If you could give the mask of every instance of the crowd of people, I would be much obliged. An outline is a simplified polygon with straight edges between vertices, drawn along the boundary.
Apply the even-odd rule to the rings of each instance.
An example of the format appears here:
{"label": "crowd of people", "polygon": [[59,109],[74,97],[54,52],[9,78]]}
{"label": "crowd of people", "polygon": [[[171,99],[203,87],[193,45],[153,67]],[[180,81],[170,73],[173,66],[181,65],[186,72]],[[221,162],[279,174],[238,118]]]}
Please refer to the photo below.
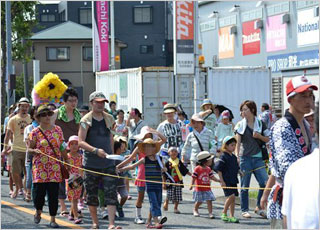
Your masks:
{"label": "crowd of people", "polygon": [[[212,180],[220,183],[226,198],[220,220],[238,224],[240,218],[235,216],[235,197],[239,196],[238,185],[240,181],[241,218],[251,218],[248,190],[252,173],[257,180],[260,188],[254,212],[261,217],[271,219],[271,228],[319,228],[319,185],[315,186],[318,181],[310,182],[311,178],[319,174],[319,163],[318,138],[318,108],[315,109],[314,92],[318,89],[303,76],[293,78],[288,82],[286,94],[290,107],[279,121],[272,112],[272,107],[266,103],[262,104],[260,116],[256,103],[251,100],[244,100],[240,106],[242,120],[234,124],[232,111],[224,106],[213,104],[211,100],[205,99],[201,106],[201,112],[192,115],[190,120],[181,108],[174,104],[167,104],[162,108],[165,119],[156,127],[149,127],[142,114],[136,107],[127,112],[116,108],[117,104],[113,101],[109,102],[102,92],[93,92],[89,97],[89,106],[84,105],[77,110],[78,94],[74,89],[68,87],[63,96],[63,105],[58,107],[54,104],[46,104],[31,107],[28,98],[21,98],[15,107],[10,107],[8,116],[5,120],[2,158],[9,175],[10,198],[15,199],[22,196],[26,202],[33,202],[35,210],[34,223],[39,225],[44,204],[48,203],[51,228],[59,228],[55,218],[59,209],[60,215],[77,224],[83,223],[83,209],[88,208],[92,221],[92,229],[99,229],[98,207],[103,218],[109,221],[108,229],[118,229],[122,227],[115,225],[116,215],[120,218],[125,217],[125,203],[130,198],[130,181],[133,177],[138,194],[135,206],[136,216],[134,220],[135,224],[146,224],[147,228],[161,229],[168,219],[161,210],[167,211],[171,202],[175,214],[180,214],[179,205],[183,199],[184,177],[190,175],[194,201],[193,216],[200,217],[199,208],[205,201],[208,211],[208,218],[214,219],[213,211],[214,191],[210,186]],[[146,192],[150,206],[149,214],[145,221],[142,215],[142,207]],[[66,199],[71,203],[71,209],[67,210]],[[165,199],[161,198],[164,189],[167,193]],[[311,184],[318,192],[308,189]],[[300,178],[297,184],[294,178]],[[109,111],[105,106],[109,103]]]}

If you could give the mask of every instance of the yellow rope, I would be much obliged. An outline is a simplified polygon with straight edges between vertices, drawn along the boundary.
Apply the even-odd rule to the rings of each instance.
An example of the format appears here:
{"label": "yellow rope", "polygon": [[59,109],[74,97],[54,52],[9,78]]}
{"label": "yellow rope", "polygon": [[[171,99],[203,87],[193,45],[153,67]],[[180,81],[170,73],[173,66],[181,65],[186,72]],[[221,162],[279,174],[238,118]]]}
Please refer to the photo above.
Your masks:
{"label": "yellow rope", "polygon": [[[136,180],[144,182],[156,183],[166,185],[183,186],[209,188],[213,188],[232,189],[242,189],[246,190],[250,189],[255,190],[271,190],[271,188],[250,187],[232,187],[224,186],[202,185],[182,184],[173,183],[167,182],[163,182],[147,180],[142,179],[125,177],[117,175],[115,175],[104,173],[99,172],[87,169],[72,165],[61,160],[46,154],[41,151],[41,155],[42,154],[56,161],[68,166],[87,172],[104,176],[112,177],[121,179]],[[25,152],[27,149],[25,148],[16,146],[16,149],[20,149],[20,150]],[[251,172],[263,168],[265,168],[265,166],[263,166],[250,171],[248,172]],[[10,145],[2,144],[5,146],[9,146]]]}

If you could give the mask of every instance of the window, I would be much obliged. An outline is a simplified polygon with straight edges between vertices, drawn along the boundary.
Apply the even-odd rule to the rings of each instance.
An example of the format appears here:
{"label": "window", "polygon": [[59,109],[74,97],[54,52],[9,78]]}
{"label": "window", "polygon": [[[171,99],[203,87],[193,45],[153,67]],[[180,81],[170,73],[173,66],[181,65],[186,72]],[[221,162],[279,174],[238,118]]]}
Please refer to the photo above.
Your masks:
{"label": "window", "polygon": [[68,47],[58,48],[54,47],[50,48],[47,47],[46,49],[47,53],[47,60],[50,61],[68,61],[70,58],[70,48]]}
{"label": "window", "polygon": [[60,14],[60,20],[61,22],[65,22],[66,20],[66,13],[64,9]]}
{"label": "window", "polygon": [[133,14],[134,19],[134,23],[138,23],[136,24],[143,23],[152,23],[152,7],[150,6],[135,6],[134,9],[134,16]]}
{"label": "window", "polygon": [[80,8],[79,11],[79,23],[82,24],[92,24],[92,9],[90,8]]}
{"label": "window", "polygon": [[93,59],[92,47],[83,47],[83,60],[86,61],[92,61]]}
{"label": "window", "polygon": [[153,54],[153,45],[141,45],[140,48],[140,53],[143,54]]}
{"label": "window", "polygon": [[56,20],[55,15],[53,14],[41,14],[41,19],[40,17],[41,22],[55,22]]}

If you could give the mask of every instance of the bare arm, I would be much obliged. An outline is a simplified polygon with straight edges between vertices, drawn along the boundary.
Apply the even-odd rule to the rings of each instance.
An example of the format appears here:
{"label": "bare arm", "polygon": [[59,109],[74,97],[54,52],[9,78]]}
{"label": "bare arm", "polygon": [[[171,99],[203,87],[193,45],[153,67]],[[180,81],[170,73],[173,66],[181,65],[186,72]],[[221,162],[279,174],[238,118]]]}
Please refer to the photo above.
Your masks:
{"label": "bare arm", "polygon": [[126,121],[126,125],[127,127],[131,127],[131,121],[130,123],[131,118],[131,114],[128,119]]}
{"label": "bare arm", "polygon": [[9,151],[10,146],[8,146],[9,140],[12,138],[13,134],[11,130],[7,129],[6,132],[6,134],[4,140],[4,150],[2,151],[4,154],[8,154],[8,149]]}
{"label": "bare arm", "polygon": [[283,215],[283,228],[286,229],[287,229],[287,219],[286,215]]}
{"label": "bare arm", "polygon": [[[268,197],[271,191],[270,189],[265,189],[262,197],[260,203],[261,208],[264,209],[266,208],[268,200]],[[272,175],[270,175],[266,185],[265,188],[272,188],[275,183],[275,177]]]}
{"label": "bare arm", "polygon": [[136,167],[141,164],[144,164],[145,162],[145,158],[143,158],[141,159],[135,163],[128,166],[124,167],[118,170],[121,172],[130,170]]}
{"label": "bare arm", "polygon": [[222,188],[223,187],[227,186],[226,185],[223,179],[222,172],[220,171],[218,171],[218,174]]}
{"label": "bare arm", "polygon": [[256,132],[254,132],[253,135],[254,138],[259,139],[264,142],[266,143],[269,142],[269,137],[261,135],[260,133]]}
{"label": "bare arm", "polygon": [[237,157],[238,159],[240,150],[241,142],[241,136],[238,134],[236,134],[236,138],[237,142],[236,145],[235,154]]}
{"label": "bare arm", "polygon": [[134,159],[138,153],[138,151],[139,151],[137,147],[136,147],[132,153],[130,154],[131,155],[119,164],[118,163],[117,168],[121,168],[125,165],[129,163],[134,160]]}
{"label": "bare arm", "polygon": [[192,177],[192,180],[191,185],[189,189],[192,190],[193,186],[195,183],[196,178]]}
{"label": "bare arm", "polygon": [[202,117],[202,118],[209,115],[213,113],[213,112],[210,108],[209,110],[203,111],[198,114]]}

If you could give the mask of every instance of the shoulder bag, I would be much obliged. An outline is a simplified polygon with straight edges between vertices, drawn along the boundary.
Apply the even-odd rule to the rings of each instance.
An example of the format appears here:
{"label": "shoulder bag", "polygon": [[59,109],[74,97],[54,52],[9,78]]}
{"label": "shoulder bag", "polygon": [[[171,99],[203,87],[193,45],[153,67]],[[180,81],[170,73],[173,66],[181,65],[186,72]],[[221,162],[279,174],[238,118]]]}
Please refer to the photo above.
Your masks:
{"label": "shoulder bag", "polygon": [[[68,179],[69,177],[69,173],[65,166],[60,162],[57,162],[61,165],[60,166],[62,178],[64,180]],[[54,149],[54,148],[51,143],[48,139],[46,135],[44,133],[40,128],[39,126],[40,133],[41,132],[47,141],[53,152],[56,158],[56,159],[60,160],[57,155]]]}

